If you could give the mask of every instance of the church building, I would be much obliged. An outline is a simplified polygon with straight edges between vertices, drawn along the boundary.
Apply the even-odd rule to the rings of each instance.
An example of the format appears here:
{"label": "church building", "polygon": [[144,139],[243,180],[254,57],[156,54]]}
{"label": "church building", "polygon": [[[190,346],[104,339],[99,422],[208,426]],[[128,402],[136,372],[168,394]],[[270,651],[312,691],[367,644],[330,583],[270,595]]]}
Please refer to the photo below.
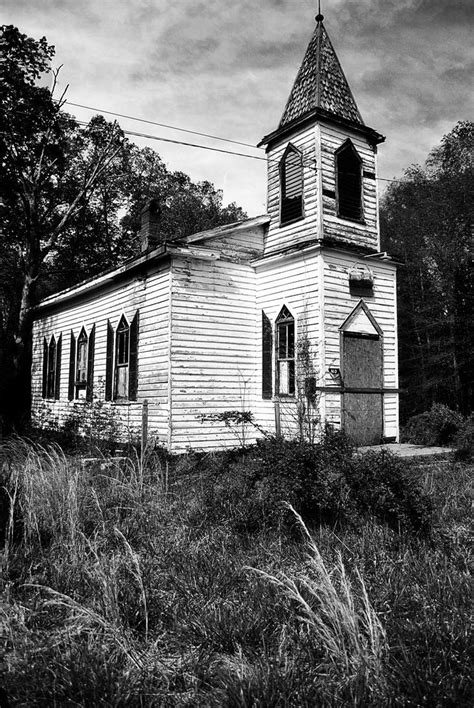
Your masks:
{"label": "church building", "polygon": [[267,433],[316,439],[326,423],[342,429],[360,446],[398,440],[398,399],[396,301],[396,263],[380,247],[377,180],[377,147],[385,138],[364,123],[320,15],[278,127],[263,138],[268,160],[268,214],[173,241],[160,239],[160,206],[152,201],[142,213],[141,253],[123,265],[42,300],[36,309],[33,331],[32,416],[38,425],[61,425],[99,414],[114,421],[123,440],[135,440],[146,430],[148,439],[176,453],[191,448],[207,450],[239,445]]}

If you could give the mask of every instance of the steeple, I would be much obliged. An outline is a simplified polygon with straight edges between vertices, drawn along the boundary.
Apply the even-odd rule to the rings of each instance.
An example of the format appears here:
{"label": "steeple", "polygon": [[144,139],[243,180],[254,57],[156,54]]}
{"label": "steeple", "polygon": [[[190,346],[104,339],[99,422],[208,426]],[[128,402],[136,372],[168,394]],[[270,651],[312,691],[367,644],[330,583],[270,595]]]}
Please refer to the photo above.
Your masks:
{"label": "steeple", "polygon": [[336,54],[323,23],[323,16],[319,12],[316,18],[317,24],[291,92],[279,125],[280,129],[318,109],[332,116],[364,126],[363,121]]}

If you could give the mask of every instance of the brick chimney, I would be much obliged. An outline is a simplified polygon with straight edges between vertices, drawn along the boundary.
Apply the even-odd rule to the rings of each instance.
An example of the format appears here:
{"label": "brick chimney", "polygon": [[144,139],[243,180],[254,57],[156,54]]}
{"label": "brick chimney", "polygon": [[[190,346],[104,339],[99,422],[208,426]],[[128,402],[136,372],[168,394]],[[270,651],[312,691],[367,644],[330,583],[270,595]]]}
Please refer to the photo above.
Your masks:
{"label": "brick chimney", "polygon": [[150,199],[141,212],[141,225],[139,234],[140,250],[142,252],[155,248],[161,245],[163,241],[160,231],[160,226],[161,208],[157,199]]}

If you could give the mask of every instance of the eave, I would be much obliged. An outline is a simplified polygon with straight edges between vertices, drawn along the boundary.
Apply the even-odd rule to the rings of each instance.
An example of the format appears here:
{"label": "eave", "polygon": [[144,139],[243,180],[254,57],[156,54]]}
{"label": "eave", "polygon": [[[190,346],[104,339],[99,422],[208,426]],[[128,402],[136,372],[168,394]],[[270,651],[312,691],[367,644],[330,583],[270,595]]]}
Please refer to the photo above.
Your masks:
{"label": "eave", "polygon": [[321,108],[315,108],[304,115],[296,119],[267,135],[258,143],[258,147],[266,145],[266,153],[280,140],[282,140],[292,134],[297,130],[302,130],[319,121],[342,127],[353,131],[364,136],[371,145],[375,146],[385,141],[385,137],[370,127],[351,121],[333,114]]}

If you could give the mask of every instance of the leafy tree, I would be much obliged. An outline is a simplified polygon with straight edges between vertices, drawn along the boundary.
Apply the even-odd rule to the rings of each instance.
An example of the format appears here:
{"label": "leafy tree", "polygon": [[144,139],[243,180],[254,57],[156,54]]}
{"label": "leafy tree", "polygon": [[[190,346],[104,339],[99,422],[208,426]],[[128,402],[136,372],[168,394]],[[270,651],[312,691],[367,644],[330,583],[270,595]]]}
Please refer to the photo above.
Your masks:
{"label": "leafy tree", "polygon": [[[0,415],[18,418],[29,409],[29,375],[31,360],[31,329],[32,311],[39,298],[120,263],[136,254],[141,209],[150,197],[158,198],[162,205],[162,229],[165,240],[181,238],[191,233],[244,218],[244,212],[234,204],[222,207],[222,193],[209,182],[194,183],[182,172],[170,172],[157,154],[148,148],[141,149],[127,141],[117,123],[111,124],[98,115],[84,128],[63,111],[64,95],[55,100],[57,73],[49,67],[55,52],[44,37],[37,40],[28,37],[12,26],[1,26],[0,31],[0,256],[2,268],[0,283],[0,400],[3,404]],[[38,85],[38,78],[48,74],[52,80],[52,90]]]}
{"label": "leafy tree", "polygon": [[472,354],[474,347],[474,319],[473,236],[474,195],[473,184],[474,152],[474,122],[459,122],[429,155],[424,168],[414,165],[406,171],[403,181],[390,185],[381,204],[381,229],[385,249],[403,256],[404,265],[399,268],[398,287],[401,386],[408,391],[402,401],[403,417],[428,409],[433,402],[444,403],[465,413],[473,409],[474,385]]}
{"label": "leafy tree", "polygon": [[0,195],[4,209],[2,228],[3,254],[13,267],[16,288],[13,293],[3,290],[2,299],[8,301],[7,331],[2,332],[4,363],[7,350],[12,354],[12,390],[4,392],[24,410],[28,402],[28,375],[31,359],[31,314],[37,300],[38,284],[44,265],[54,252],[69,221],[94,189],[101,173],[119,153],[123,137],[117,125],[108,126],[106,140],[96,141],[93,129],[82,130],[74,120],[61,110],[63,100],[54,101],[57,72],[52,72],[53,90],[38,85],[37,80],[43,74],[51,73],[50,64],[54,51],[45,38],[35,40],[22,34],[14,26],[1,26],[0,31],[1,62],[0,67],[0,156],[2,168]]}

